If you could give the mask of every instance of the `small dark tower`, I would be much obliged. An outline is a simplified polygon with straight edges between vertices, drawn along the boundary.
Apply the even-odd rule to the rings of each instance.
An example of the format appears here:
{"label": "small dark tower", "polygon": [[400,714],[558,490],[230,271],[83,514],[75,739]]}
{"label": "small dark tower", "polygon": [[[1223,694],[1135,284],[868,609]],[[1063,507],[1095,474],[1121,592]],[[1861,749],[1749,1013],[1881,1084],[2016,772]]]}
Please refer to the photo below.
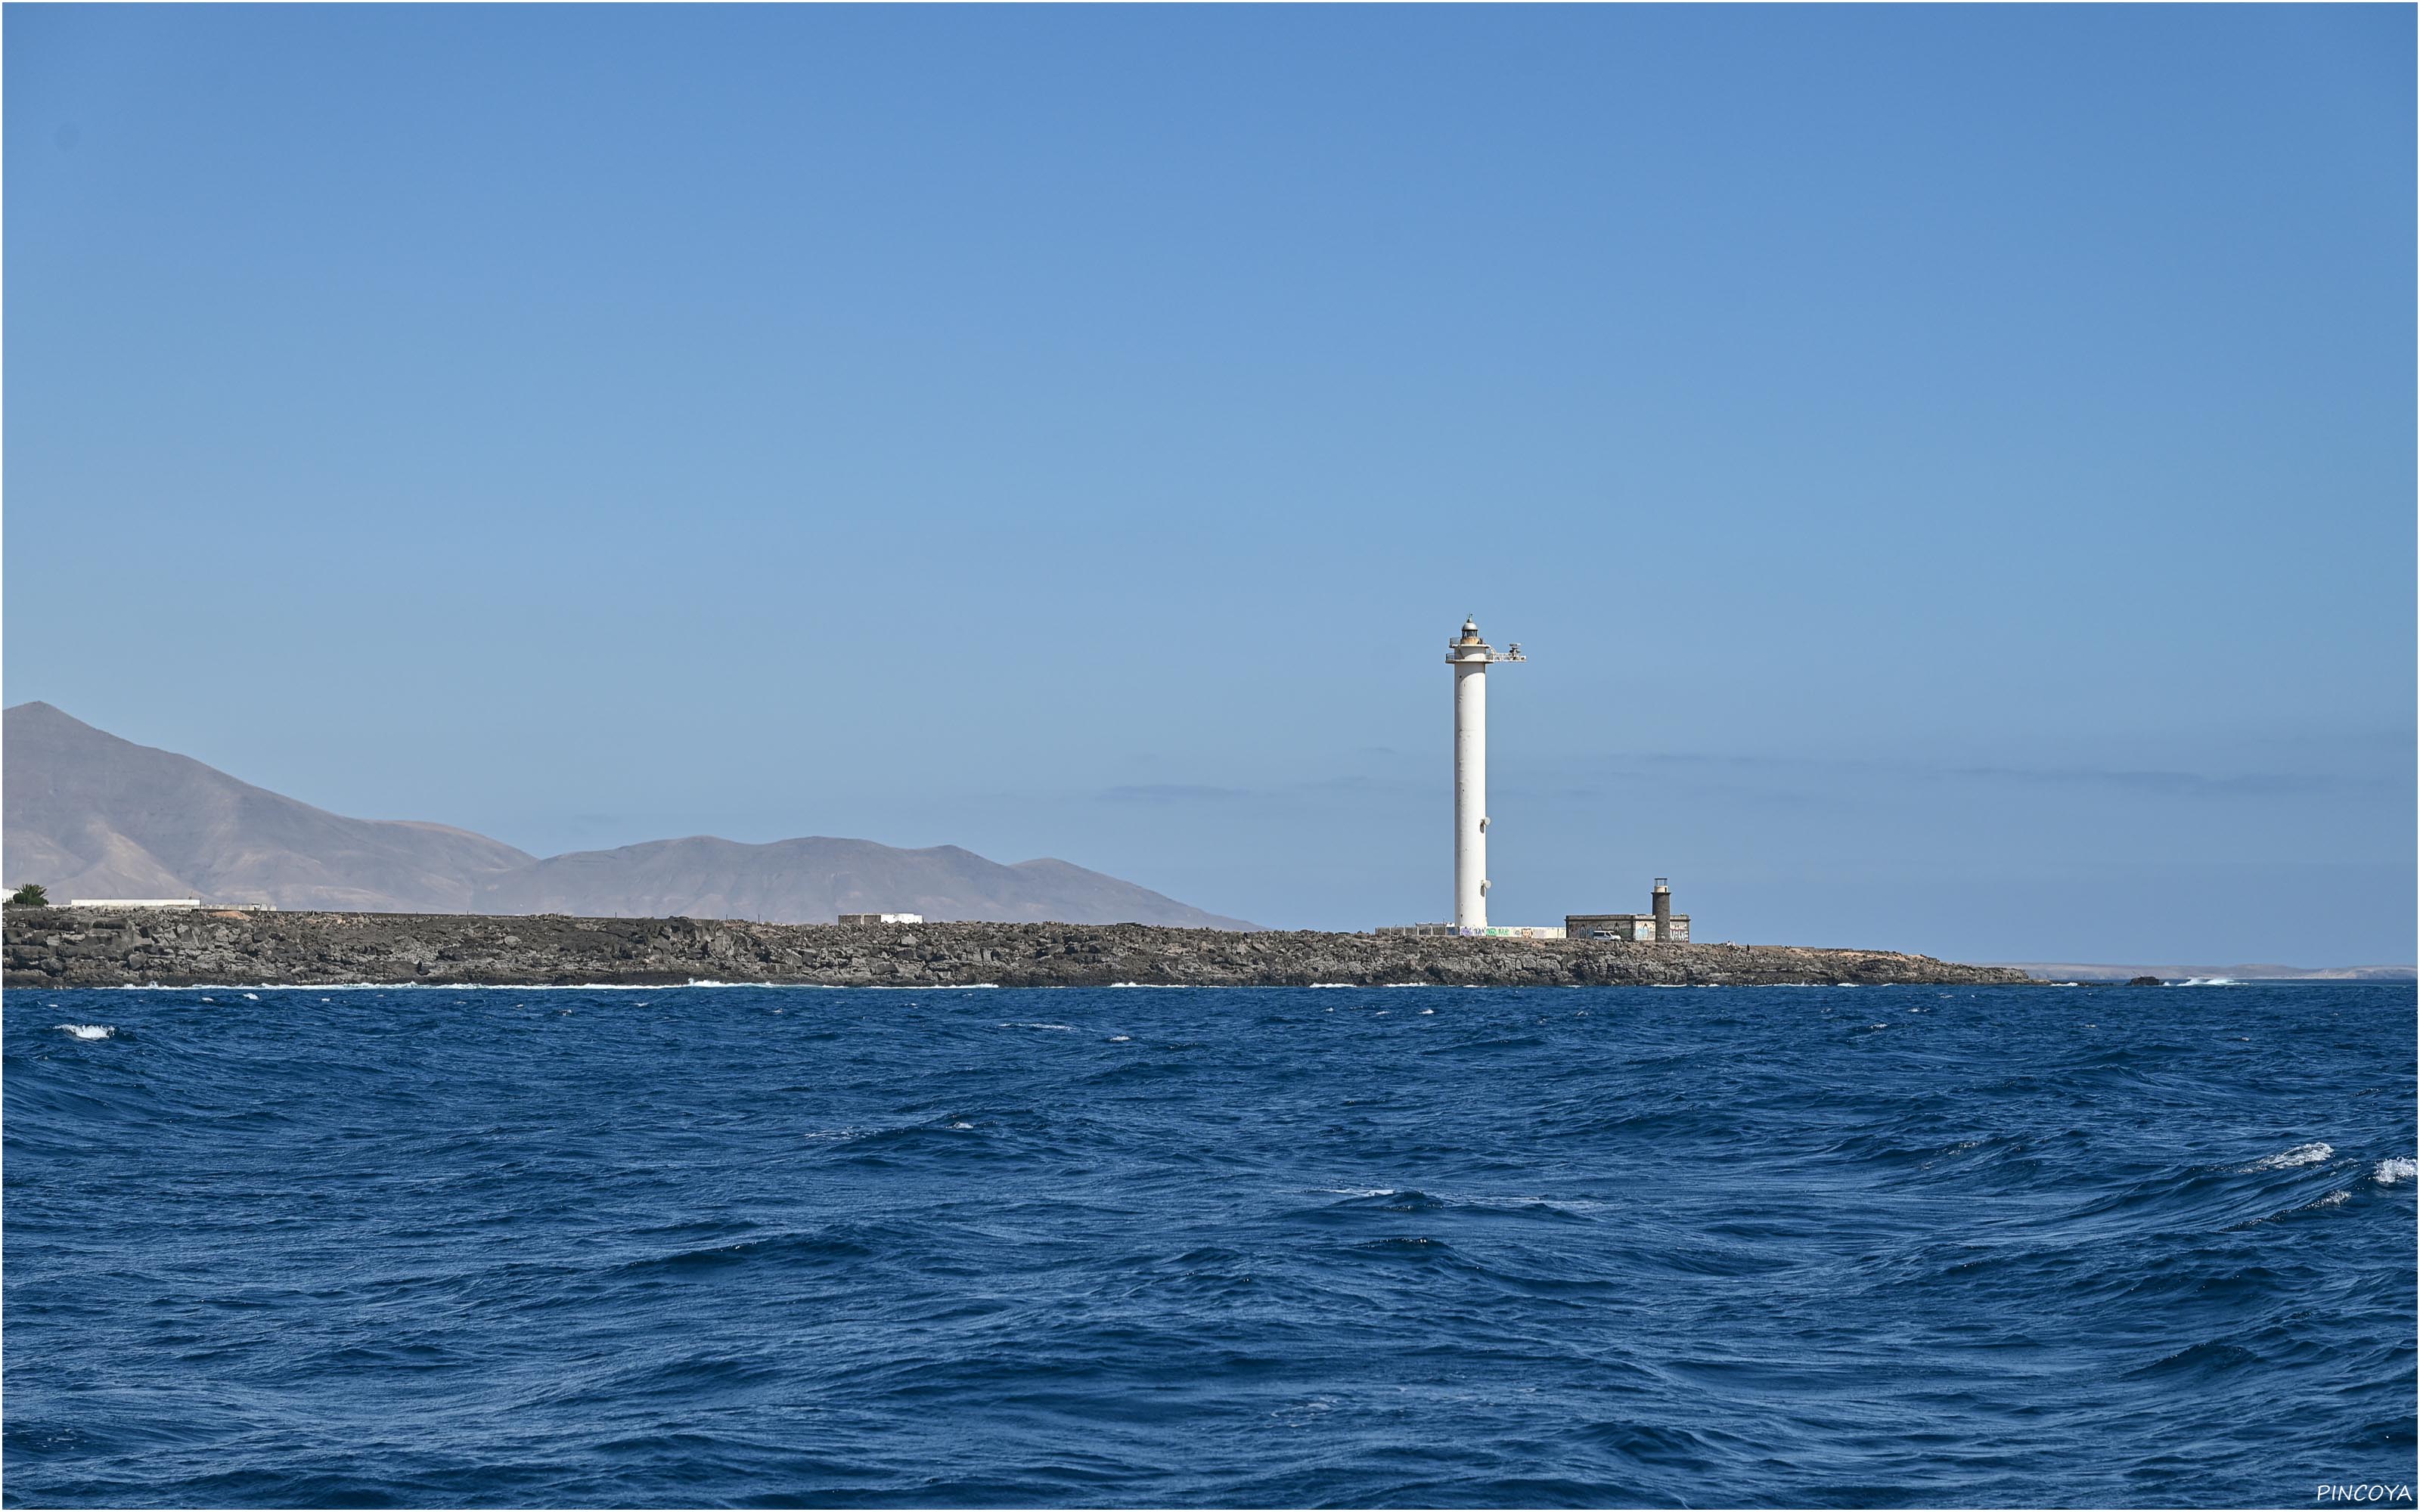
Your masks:
{"label": "small dark tower", "polygon": [[1658,876],[1654,879],[1652,896],[1652,906],[1655,939],[1659,944],[1671,940],[1672,918],[1671,895],[1668,878]]}

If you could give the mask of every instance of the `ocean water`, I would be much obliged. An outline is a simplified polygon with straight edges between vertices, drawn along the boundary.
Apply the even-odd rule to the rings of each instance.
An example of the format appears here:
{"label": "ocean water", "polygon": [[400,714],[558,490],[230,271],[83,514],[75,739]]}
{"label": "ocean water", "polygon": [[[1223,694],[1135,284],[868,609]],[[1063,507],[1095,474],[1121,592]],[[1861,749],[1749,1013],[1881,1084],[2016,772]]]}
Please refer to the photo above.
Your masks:
{"label": "ocean water", "polygon": [[5,1001],[5,1496],[8,1505],[743,1504],[2312,1504],[2319,1485],[2414,1485],[2414,1007],[2408,987],[2238,985],[2194,988],[1447,989],[830,991],[807,989],[9,991]]}

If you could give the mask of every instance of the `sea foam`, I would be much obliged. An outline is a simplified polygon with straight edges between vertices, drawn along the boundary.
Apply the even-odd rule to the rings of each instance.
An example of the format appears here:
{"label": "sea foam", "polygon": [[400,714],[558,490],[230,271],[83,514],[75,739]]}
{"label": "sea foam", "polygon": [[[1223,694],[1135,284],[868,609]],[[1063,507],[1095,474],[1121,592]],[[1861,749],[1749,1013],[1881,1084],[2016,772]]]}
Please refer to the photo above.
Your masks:
{"label": "sea foam", "polygon": [[2295,1168],[2319,1164],[2332,1157],[2335,1152],[2333,1147],[2324,1142],[2310,1142],[2261,1159],[2244,1168],[2249,1171]]}

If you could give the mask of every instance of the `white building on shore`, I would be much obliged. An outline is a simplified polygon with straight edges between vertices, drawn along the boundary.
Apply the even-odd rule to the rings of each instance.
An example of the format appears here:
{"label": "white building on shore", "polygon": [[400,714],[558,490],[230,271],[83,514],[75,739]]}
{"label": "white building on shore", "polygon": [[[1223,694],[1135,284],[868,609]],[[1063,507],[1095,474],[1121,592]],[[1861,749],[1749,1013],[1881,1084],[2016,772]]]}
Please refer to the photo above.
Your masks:
{"label": "white building on shore", "polygon": [[67,906],[81,908],[109,908],[198,909],[203,905],[199,898],[173,899],[80,899],[70,900]]}

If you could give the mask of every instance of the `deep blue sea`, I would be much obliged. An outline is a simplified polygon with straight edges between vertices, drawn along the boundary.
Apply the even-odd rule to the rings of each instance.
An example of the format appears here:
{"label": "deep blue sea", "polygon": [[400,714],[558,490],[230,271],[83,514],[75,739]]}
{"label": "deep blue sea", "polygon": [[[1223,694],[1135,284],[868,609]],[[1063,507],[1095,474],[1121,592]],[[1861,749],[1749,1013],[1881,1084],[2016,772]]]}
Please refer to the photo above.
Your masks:
{"label": "deep blue sea", "polygon": [[2314,1504],[2319,1485],[2420,1483],[2415,1468],[2415,1017],[2409,987],[2242,985],[2186,988],[766,990],[762,988],[10,991],[5,1000],[5,1501],[11,1505]]}

